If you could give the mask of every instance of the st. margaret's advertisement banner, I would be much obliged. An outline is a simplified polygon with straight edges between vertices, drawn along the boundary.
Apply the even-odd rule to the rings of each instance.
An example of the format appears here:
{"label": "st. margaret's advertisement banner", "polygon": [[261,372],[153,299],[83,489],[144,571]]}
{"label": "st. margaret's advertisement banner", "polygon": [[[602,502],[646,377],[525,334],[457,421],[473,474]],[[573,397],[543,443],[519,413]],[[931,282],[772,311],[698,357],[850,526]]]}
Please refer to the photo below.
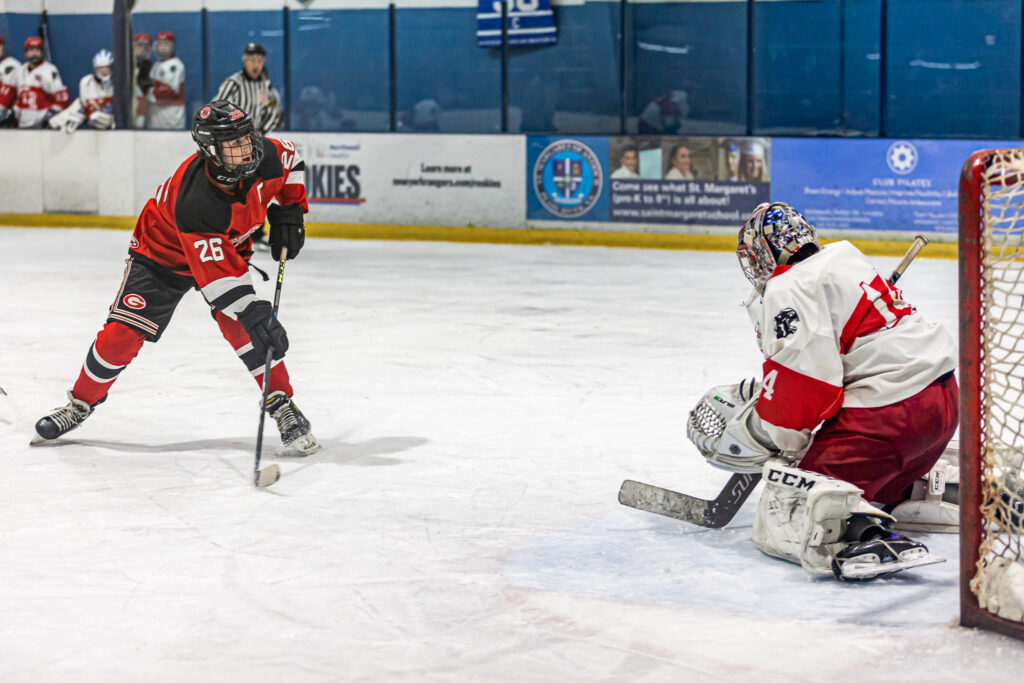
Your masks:
{"label": "st. margaret's advertisement banner", "polygon": [[769,199],[772,162],[771,141],[766,138],[685,137],[675,136],[634,136],[626,137],[581,137],[577,138],[529,137],[527,147],[527,219],[655,225],[670,232],[674,226],[740,226],[756,205]]}

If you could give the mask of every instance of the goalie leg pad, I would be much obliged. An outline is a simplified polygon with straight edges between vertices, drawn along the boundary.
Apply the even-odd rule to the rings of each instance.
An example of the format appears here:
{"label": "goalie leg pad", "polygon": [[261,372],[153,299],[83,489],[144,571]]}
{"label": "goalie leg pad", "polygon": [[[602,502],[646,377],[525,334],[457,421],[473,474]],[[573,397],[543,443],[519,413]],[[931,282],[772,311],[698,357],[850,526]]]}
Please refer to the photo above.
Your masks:
{"label": "goalie leg pad", "polygon": [[940,458],[926,475],[914,483],[910,497],[892,508],[891,513],[897,520],[895,527],[898,530],[946,533],[959,533],[959,449],[957,441],[952,441],[947,447]]}
{"label": "goalie leg pad", "polygon": [[797,563],[811,574],[825,576],[832,574],[832,558],[849,543],[844,538],[847,520],[854,514],[867,515],[881,519],[893,519],[888,515],[867,503],[861,496],[862,491],[852,484],[823,475],[788,466],[777,460],[769,460],[763,467],[765,489],[760,500],[753,530],[753,540],[759,549],[767,554]]}

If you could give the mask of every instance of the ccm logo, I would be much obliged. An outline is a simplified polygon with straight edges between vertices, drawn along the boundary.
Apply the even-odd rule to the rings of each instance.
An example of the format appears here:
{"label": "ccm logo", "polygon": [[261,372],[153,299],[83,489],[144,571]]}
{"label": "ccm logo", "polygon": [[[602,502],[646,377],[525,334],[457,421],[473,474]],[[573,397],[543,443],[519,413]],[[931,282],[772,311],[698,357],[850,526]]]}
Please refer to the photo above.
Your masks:
{"label": "ccm logo", "polygon": [[787,472],[771,469],[768,473],[767,477],[769,481],[798,489],[811,489],[815,485],[815,481]]}
{"label": "ccm logo", "polygon": [[146,307],[146,302],[144,298],[137,294],[131,294],[124,296],[122,300],[123,304],[129,308],[138,310]]}

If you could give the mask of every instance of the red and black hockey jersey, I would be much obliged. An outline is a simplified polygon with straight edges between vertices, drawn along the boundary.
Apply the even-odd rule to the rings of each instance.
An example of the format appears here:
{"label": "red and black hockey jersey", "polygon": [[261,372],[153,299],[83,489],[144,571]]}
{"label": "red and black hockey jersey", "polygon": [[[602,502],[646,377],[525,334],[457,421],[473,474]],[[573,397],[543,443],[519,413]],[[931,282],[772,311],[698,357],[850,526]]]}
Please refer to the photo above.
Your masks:
{"label": "red and black hockey jersey", "polygon": [[252,253],[251,236],[268,217],[271,222],[301,223],[303,214],[308,211],[304,180],[304,163],[290,141],[263,138],[264,157],[255,175],[239,183],[233,195],[225,192],[213,183],[207,174],[205,161],[197,155],[190,157],[161,185],[142,210],[132,237],[130,251],[137,260],[150,263],[193,279],[205,298],[216,308],[234,319],[256,297],[248,269],[248,259]]}

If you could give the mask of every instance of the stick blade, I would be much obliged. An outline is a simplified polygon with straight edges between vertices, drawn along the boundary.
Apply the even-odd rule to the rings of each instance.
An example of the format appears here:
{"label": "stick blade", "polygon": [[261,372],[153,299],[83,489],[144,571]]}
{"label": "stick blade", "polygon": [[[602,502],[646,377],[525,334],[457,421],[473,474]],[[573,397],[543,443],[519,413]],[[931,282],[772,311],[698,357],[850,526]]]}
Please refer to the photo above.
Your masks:
{"label": "stick blade", "polygon": [[631,480],[624,480],[618,495],[618,501],[622,504],[640,510],[673,518],[702,526],[709,526],[708,514],[710,510],[710,501],[651,485]]}
{"label": "stick blade", "polygon": [[256,472],[254,480],[255,486],[259,488],[264,488],[273,484],[279,480],[281,475],[279,465],[272,464]]}
{"label": "stick blade", "polygon": [[728,524],[735,516],[761,479],[761,475],[737,473],[732,475],[721,493],[713,501],[631,480],[625,480],[620,488],[618,500],[621,504],[645,511],[669,517],[708,528],[720,528]]}

